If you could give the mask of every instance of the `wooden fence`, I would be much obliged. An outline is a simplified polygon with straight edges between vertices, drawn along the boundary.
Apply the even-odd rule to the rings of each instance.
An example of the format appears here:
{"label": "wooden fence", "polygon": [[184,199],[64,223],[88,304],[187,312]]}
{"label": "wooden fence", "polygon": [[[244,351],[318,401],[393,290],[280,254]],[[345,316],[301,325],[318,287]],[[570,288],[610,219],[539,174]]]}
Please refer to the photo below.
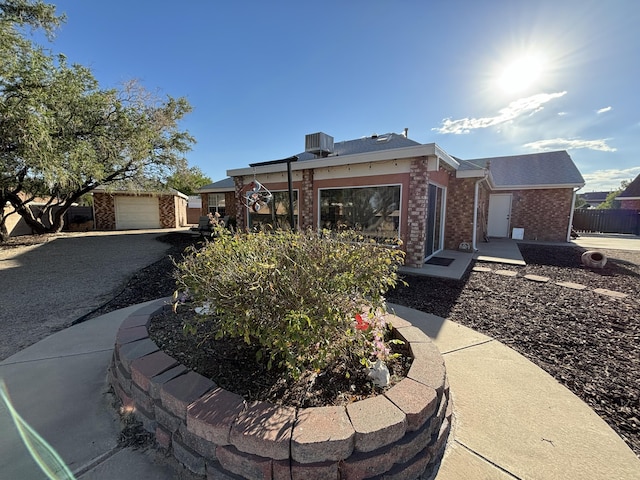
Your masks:
{"label": "wooden fence", "polygon": [[574,211],[573,226],[574,230],[581,232],[615,233],[640,235],[640,211],[636,210],[614,209],[577,209]]}

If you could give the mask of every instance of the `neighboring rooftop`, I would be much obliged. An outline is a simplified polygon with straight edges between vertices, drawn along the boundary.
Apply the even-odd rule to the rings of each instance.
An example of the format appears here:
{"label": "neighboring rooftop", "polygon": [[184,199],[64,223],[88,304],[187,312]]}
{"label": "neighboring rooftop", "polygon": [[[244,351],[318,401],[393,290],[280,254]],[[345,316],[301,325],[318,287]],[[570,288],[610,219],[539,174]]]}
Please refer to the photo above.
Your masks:
{"label": "neighboring rooftop", "polygon": [[640,199],[640,175],[638,175],[626,188],[617,198],[618,199],[631,200]]}
{"label": "neighboring rooftop", "polygon": [[607,199],[606,198],[610,192],[608,191],[603,191],[599,192],[589,192],[581,193],[579,196],[588,202],[603,202]]}
{"label": "neighboring rooftop", "polygon": [[592,207],[596,207],[605,202],[607,197],[610,192],[606,191],[602,191],[598,192],[587,192],[579,194],[578,197],[586,202],[585,208],[587,206]]}
{"label": "neighboring rooftop", "polygon": [[225,191],[234,191],[235,187],[234,180],[230,176],[226,178],[206,185],[198,189],[199,192],[204,193],[211,190],[215,190],[216,192]]}

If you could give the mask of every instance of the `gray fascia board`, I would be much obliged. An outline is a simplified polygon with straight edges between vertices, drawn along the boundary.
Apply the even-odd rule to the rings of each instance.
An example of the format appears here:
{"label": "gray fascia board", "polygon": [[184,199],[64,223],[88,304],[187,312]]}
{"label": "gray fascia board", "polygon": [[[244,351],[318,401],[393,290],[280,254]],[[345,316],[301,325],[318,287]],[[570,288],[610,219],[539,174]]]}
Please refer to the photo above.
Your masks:
{"label": "gray fascia board", "polygon": [[221,188],[205,188],[197,189],[198,193],[216,193],[231,192],[235,192],[235,187],[225,187]]}
{"label": "gray fascia board", "polygon": [[[434,143],[430,144],[420,145],[395,149],[381,150],[350,155],[338,156],[332,156],[299,162],[291,163],[291,169],[296,171],[312,168],[323,168],[399,159],[421,157],[436,156],[454,168],[458,169],[459,163]],[[252,168],[251,167],[231,170],[226,171],[227,175],[233,177],[257,174],[274,173],[286,171],[286,164],[276,164]]]}
{"label": "gray fascia board", "polygon": [[629,200],[640,200],[640,197],[637,196],[633,197],[627,197],[619,196],[614,199],[618,201]]}
{"label": "gray fascia board", "polygon": [[[157,196],[166,195],[177,196],[184,199],[188,199],[187,195],[173,188],[169,188],[163,191],[159,190],[136,190],[132,189],[126,190],[127,189],[108,190],[105,186],[100,186],[93,189],[91,193],[96,192],[101,193],[105,193],[113,195],[116,194],[139,195],[146,195]],[[43,205],[46,203],[42,202],[38,203],[30,202],[30,204],[35,205]]]}
{"label": "gray fascia board", "polygon": [[456,173],[456,178],[473,178],[484,177],[486,173],[486,169],[476,169],[472,170],[458,170]]}
{"label": "gray fascia board", "polygon": [[491,185],[491,190],[498,190],[502,191],[509,190],[524,190],[545,189],[574,188],[582,188],[585,184],[574,184],[546,184],[530,185],[505,185],[499,186]]}

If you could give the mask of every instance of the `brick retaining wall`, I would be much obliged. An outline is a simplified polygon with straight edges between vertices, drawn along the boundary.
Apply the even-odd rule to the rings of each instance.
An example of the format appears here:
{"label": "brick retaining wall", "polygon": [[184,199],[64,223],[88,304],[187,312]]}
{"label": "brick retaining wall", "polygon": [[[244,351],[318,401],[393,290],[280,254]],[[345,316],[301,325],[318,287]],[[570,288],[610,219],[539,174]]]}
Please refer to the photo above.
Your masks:
{"label": "brick retaining wall", "polygon": [[452,407],[443,359],[436,347],[424,333],[402,318],[389,316],[400,337],[409,343],[414,360],[406,378],[382,394],[341,407],[294,408],[263,402],[246,402],[241,396],[217,387],[214,382],[190,370],[160,350],[150,338],[147,329],[153,315],[162,308],[170,308],[168,299],[162,299],[138,310],[125,319],[117,333],[113,357],[109,370],[109,381],[125,407],[132,409],[146,430],[154,434],[158,446],[169,451],[191,471],[209,478],[239,478],[272,480],[289,479],[332,479],[341,480],[375,478],[404,479],[433,478],[443,454],[451,423]]}

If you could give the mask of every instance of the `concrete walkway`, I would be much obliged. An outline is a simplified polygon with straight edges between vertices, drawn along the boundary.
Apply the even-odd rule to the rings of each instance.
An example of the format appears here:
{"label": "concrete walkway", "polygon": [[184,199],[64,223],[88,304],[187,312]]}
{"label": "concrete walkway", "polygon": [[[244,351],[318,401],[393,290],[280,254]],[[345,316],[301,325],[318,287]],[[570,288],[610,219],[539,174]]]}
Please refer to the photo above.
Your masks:
{"label": "concrete walkway", "polygon": [[[625,479],[640,478],[640,461],[619,437],[589,407],[540,369],[506,346],[472,330],[441,318],[392,304],[396,313],[410,321],[429,335],[444,355],[454,403],[454,429],[437,480],[512,479]],[[146,303],[110,313],[61,331],[10,357],[0,364],[0,378],[4,379],[17,410],[58,452],[79,479],[112,479],[129,480],[195,478],[168,458],[152,449],[140,451],[118,446],[120,422],[114,410],[106,381],[106,372],[118,327],[124,318]],[[29,455],[5,409],[0,407],[0,477],[5,478],[43,478],[36,465]]]}
{"label": "concrete walkway", "polygon": [[640,460],[616,433],[586,404],[545,372],[516,352],[499,342],[466,327],[435,316],[404,307],[394,305],[395,312],[421,329],[432,338],[444,357],[454,405],[455,429],[436,480],[515,479],[640,479]]}
{"label": "concrete walkway", "polygon": [[[153,451],[143,452],[117,446],[121,423],[114,407],[115,399],[109,392],[106,376],[107,369],[112,353],[116,332],[123,319],[145,304],[141,304],[104,315],[61,331],[0,362],[0,379],[4,380],[16,411],[58,452],[75,475],[82,479],[103,479],[142,480],[178,478],[181,468],[175,470],[172,463]],[[45,478],[25,447],[6,409],[0,402],[0,478],[15,479]]]}
{"label": "concrete walkway", "polygon": [[522,266],[526,265],[518,247],[518,243],[531,243],[543,245],[566,246],[576,246],[586,249],[608,249],[617,250],[640,251],[640,236],[611,234],[584,234],[570,242],[559,242],[518,241],[508,238],[491,238],[489,242],[479,242],[475,253],[469,253],[452,250],[444,250],[438,253],[436,257],[453,260],[448,265],[444,266],[425,263],[420,268],[400,267],[400,273],[405,274],[460,280],[466,272],[473,259],[479,262],[498,263],[509,265]]}

